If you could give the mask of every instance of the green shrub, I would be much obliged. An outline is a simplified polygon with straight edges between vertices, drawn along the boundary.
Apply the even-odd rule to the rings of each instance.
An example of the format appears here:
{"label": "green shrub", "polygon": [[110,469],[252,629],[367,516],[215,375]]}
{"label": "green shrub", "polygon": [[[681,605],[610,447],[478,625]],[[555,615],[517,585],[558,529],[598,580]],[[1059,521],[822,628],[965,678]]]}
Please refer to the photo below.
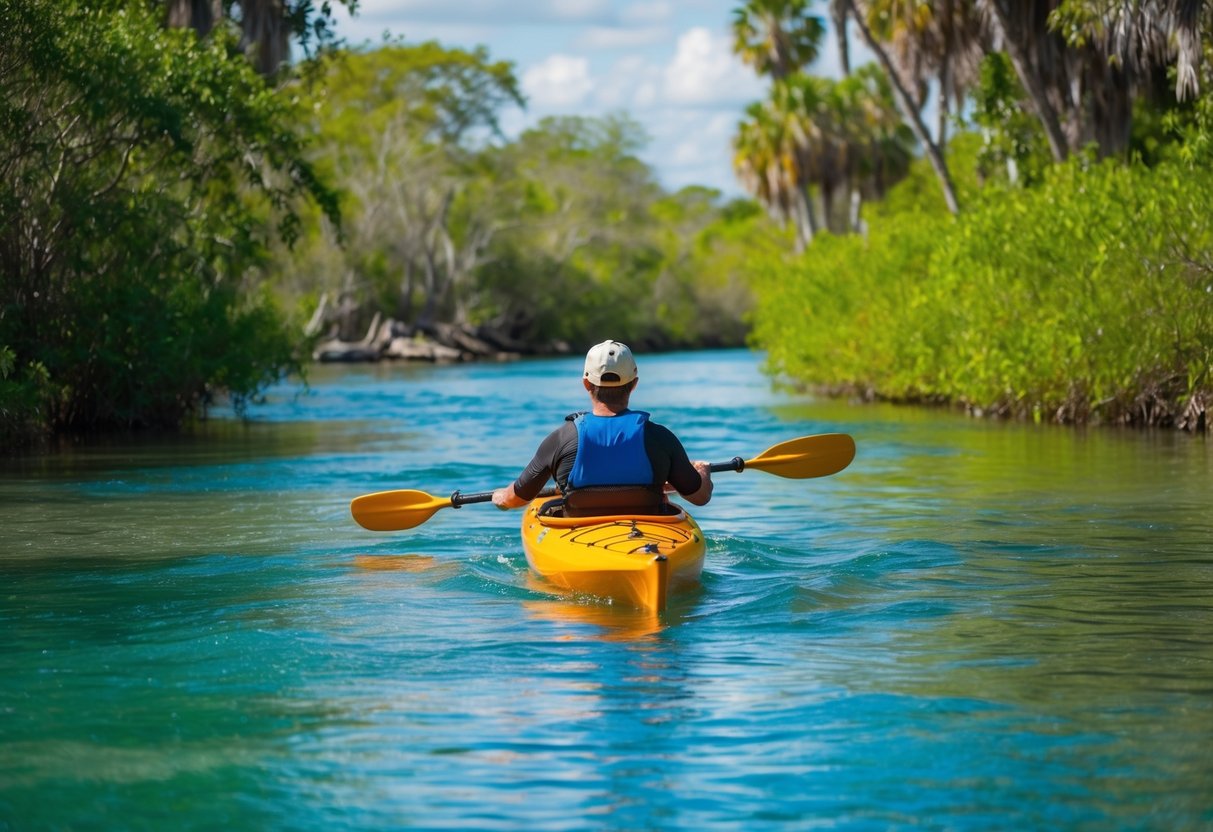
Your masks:
{"label": "green shrub", "polygon": [[38,431],[173,426],[220,390],[244,399],[298,365],[283,318],[258,290],[255,278],[272,240],[290,239],[297,229],[294,205],[310,196],[335,219],[335,202],[306,162],[291,103],[268,86],[220,31],[200,42],[192,32],[162,29],[158,11],[145,3],[30,0],[4,4],[0,41],[0,132],[4,137],[0,183],[0,344],[4,344],[3,445]]}
{"label": "green shrub", "polygon": [[953,402],[979,412],[1057,420],[1174,423],[1189,400],[1210,397],[1213,345],[1213,174],[1167,162],[1157,167],[1080,159],[1045,169],[1037,187],[987,186],[957,220],[915,212],[887,213],[874,222],[869,238],[822,238],[800,261],[767,264],[757,276],[756,340],[769,351],[774,368],[800,380],[900,400]]}

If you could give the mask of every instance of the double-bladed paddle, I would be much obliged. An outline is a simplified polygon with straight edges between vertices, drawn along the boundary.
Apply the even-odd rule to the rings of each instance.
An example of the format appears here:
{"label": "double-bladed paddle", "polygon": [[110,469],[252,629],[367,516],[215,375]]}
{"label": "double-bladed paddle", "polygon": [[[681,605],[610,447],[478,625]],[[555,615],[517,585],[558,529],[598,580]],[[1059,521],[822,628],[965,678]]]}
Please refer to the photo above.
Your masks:
{"label": "double-bladed paddle", "polygon": [[[444,508],[457,508],[464,505],[492,501],[493,491],[465,494],[457,491],[447,498],[437,497],[420,490],[391,490],[364,495],[356,498],[351,503],[351,513],[358,524],[371,531],[389,531],[410,529],[422,524],[438,511]],[[536,497],[552,497],[561,494],[557,488],[549,488],[540,492]]]}
{"label": "double-bladed paddle", "polygon": [[[711,472],[759,470],[786,478],[799,479],[826,476],[839,472],[849,465],[855,454],[855,442],[848,434],[822,434],[789,440],[771,447],[754,459],[746,460],[736,456],[732,461],[710,464]],[[351,513],[358,524],[372,531],[389,531],[410,529],[422,524],[440,509],[492,501],[493,491],[465,494],[458,491],[443,499],[418,490],[392,490],[360,496],[351,501]],[[559,489],[552,488],[541,491],[538,497],[551,497],[560,494]]]}

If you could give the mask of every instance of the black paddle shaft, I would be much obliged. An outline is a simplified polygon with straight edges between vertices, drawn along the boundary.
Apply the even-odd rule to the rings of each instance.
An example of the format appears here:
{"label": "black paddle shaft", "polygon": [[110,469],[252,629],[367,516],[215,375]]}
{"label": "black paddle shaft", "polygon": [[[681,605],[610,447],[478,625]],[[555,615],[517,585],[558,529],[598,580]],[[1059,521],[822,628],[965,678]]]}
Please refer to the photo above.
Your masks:
{"label": "black paddle shaft", "polygon": [[[464,505],[471,504],[490,502],[494,492],[490,491],[467,494],[465,494],[457,490],[450,495],[451,507],[458,508]],[[546,498],[560,495],[560,491],[556,488],[550,488],[541,491],[535,498]]]}
{"label": "black paddle shaft", "polygon": [[732,471],[741,472],[745,469],[745,461],[740,457],[734,457],[731,461],[727,462],[712,463],[709,467],[710,472]]}

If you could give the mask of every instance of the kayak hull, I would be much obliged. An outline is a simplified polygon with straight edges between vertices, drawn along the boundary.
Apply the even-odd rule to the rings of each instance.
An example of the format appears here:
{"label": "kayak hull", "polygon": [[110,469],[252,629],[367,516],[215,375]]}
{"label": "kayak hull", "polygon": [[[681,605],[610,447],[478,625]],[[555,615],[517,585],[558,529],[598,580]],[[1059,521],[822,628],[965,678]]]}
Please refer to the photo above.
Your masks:
{"label": "kayak hull", "polygon": [[587,518],[550,518],[540,516],[540,509],[546,500],[539,499],[527,506],[522,523],[522,538],[527,561],[534,572],[558,588],[609,600],[613,603],[656,611],[664,610],[671,595],[698,583],[703,566],[706,546],[699,526],[684,510],[672,515],[646,516],[621,515]]}

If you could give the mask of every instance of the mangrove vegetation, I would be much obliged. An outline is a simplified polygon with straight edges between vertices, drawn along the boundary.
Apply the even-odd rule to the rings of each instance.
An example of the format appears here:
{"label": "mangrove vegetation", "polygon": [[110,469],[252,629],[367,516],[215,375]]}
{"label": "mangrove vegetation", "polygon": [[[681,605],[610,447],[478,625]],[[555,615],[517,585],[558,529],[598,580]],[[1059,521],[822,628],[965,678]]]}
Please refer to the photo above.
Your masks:
{"label": "mangrove vegetation", "polygon": [[[795,232],[801,254],[753,258],[754,342],[768,351],[773,371],[805,384],[866,397],[960,405],[974,412],[1070,423],[1104,422],[1205,429],[1213,390],[1213,178],[1210,171],[1212,2],[1124,0],[830,0],[835,33],[856,32],[876,63],[830,81],[807,73],[826,27],[808,24],[808,0],[750,0],[734,16],[738,52],[772,80],[770,99],[753,106],[736,140],[737,169],[756,199]],[[888,174],[901,176],[908,131],[917,154],[906,176],[886,193]]]}

